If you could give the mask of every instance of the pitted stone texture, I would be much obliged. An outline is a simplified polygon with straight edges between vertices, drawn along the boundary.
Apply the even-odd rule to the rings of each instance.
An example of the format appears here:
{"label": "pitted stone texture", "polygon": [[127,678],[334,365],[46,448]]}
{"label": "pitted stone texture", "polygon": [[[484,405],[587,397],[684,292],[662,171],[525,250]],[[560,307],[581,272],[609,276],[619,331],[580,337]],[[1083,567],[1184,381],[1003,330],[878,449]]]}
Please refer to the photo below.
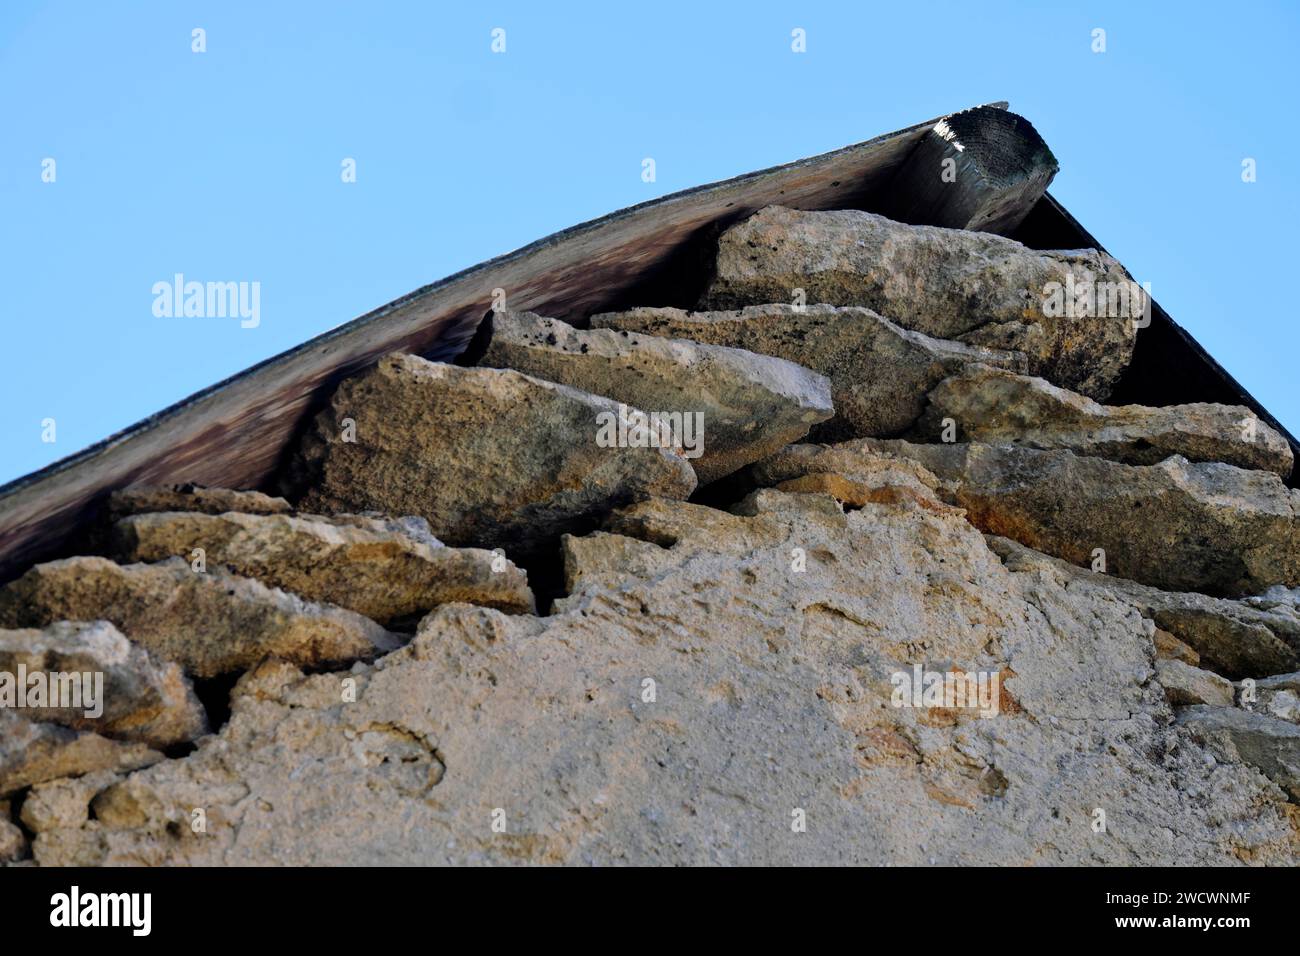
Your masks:
{"label": "pitted stone texture", "polygon": [[20,816],[24,825],[34,832],[80,826],[89,820],[89,805],[97,794],[121,778],[109,770],[101,770],[78,777],[69,777],[38,784],[30,790],[23,802]]}
{"label": "pitted stone texture", "polygon": [[640,308],[592,316],[592,327],[632,333],[646,333],[746,349],[795,362],[830,378],[835,409],[834,419],[811,429],[814,441],[832,441],[855,437],[892,437],[901,434],[915,422],[925,408],[925,393],[942,379],[975,362],[1024,371],[1028,366],[1024,354],[985,349],[935,338],[903,328],[865,308],[812,304],[799,309],[787,304],[767,304],[726,312],[691,312],[673,308]]}
{"label": "pitted stone texture", "polygon": [[[1131,604],[1174,640],[1191,646],[1180,653],[1168,653],[1196,666],[1203,656],[1205,666],[1228,677],[1258,677],[1294,668],[1300,661],[1300,614],[1283,589],[1274,589],[1268,595],[1235,600],[1212,597],[1200,593],[1166,591],[1108,573],[1099,573],[1049,556],[1008,539],[991,534],[989,544],[1015,571],[1050,571],[1063,586],[1106,589]],[[910,499],[918,506],[938,513],[947,502],[960,500],[955,482],[942,480],[913,458],[899,453],[917,447],[936,457],[945,451],[937,446],[910,446],[902,442],[847,442],[834,445],[793,445],[752,467],[751,474],[757,484],[791,491],[821,490],[854,507],[873,501]],[[1083,562],[1090,565],[1093,555],[1089,551]],[[1186,658],[1191,647],[1197,659]],[[1157,647],[1162,643],[1158,629]]]}
{"label": "pitted stone texture", "polygon": [[360,516],[266,515],[163,512],[126,517],[114,528],[115,554],[125,561],[158,561],[174,556],[190,559],[195,549],[202,549],[206,562],[312,600],[348,608],[388,626],[422,614],[439,604],[459,601],[494,607],[509,613],[530,613],[536,610],[525,572],[501,555],[482,549],[446,548],[430,534],[422,518],[401,522]]}
{"label": "pitted stone texture", "polygon": [[1014,572],[1051,572],[1065,587],[1106,590],[1129,603],[1157,625],[1156,648],[1166,659],[1179,659],[1194,666],[1204,666],[1226,676],[1236,678],[1257,678],[1293,668],[1300,664],[1300,616],[1286,608],[1259,608],[1249,599],[1236,600],[1216,598],[1197,593],[1165,591],[1109,574],[1095,572],[1037,552],[1006,538],[989,536],[989,545]]}
{"label": "pitted stone texture", "polygon": [[1038,378],[1027,377],[985,365],[973,365],[936,385],[928,394],[929,404],[914,430],[923,441],[940,441],[946,418],[956,423],[958,439],[991,444],[1011,444],[1040,449],[1062,449],[1131,464],[1154,464],[1175,453],[1191,461],[1218,461],[1244,468],[1271,471],[1285,478],[1292,470],[1293,456],[1288,442],[1245,407],[1200,403],[1155,408],[1137,405],[1105,406]]}
{"label": "pitted stone texture", "polygon": [[644,334],[631,335],[603,329],[579,330],[561,321],[526,313],[495,313],[491,343],[480,362],[481,366],[511,369],[608,398],[645,411],[703,416],[703,435],[702,451],[683,449],[702,484],[715,481],[807,434],[810,427],[832,416],[830,383],[823,375],[748,346],[736,349]]}
{"label": "pitted stone texture", "polygon": [[141,743],[115,741],[92,732],[81,732],[56,724],[30,720],[19,711],[0,707],[0,797],[49,780],[86,774],[101,770],[126,771],[145,767],[164,758],[161,753]]}
{"label": "pitted stone texture", "polygon": [[[1153,625],[1112,594],[1067,588],[1047,575],[1010,572],[962,518],[885,502],[844,513],[830,496],[760,491],[745,502],[744,516],[654,499],[612,515],[605,534],[628,532],[664,553],[651,569],[638,545],[570,549],[576,590],[545,619],[448,604],[431,613],[409,645],[373,663],[311,677],[270,661],[240,680],[229,723],[188,757],[132,774],[94,799],[94,820],[41,833],[42,862],[288,864],[634,863],[1185,864],[1300,862],[1293,806],[1257,768],[1234,758],[1215,761],[1177,725],[1154,675]],[[892,707],[893,676],[918,664],[1000,674],[999,713],[986,719],[964,709]],[[1104,840],[1090,829],[1095,806],[1110,809]],[[207,808],[207,833],[190,832],[190,807]],[[807,832],[791,831],[796,807],[807,814]],[[499,809],[505,831],[490,826]]]}
{"label": "pitted stone texture", "polygon": [[0,864],[11,863],[23,858],[28,852],[27,838],[23,831],[9,819],[9,802],[0,800]]}
{"label": "pitted stone texture", "polygon": [[1231,596],[1258,592],[1277,584],[1300,584],[1300,490],[1288,489],[1277,475],[1216,463],[1191,463],[1176,455],[1152,466],[1133,466],[1071,453],[981,444],[929,444],[863,439],[845,444],[873,453],[887,453],[916,460],[941,478],[955,484],[951,502],[967,509],[969,520],[983,530],[1081,565],[1090,563],[1095,549],[1104,549],[1109,572],[1161,588]]}
{"label": "pitted stone texture", "polygon": [[76,557],[39,565],[0,589],[0,627],[41,627],[58,620],[106,620],[161,660],[174,661],[195,677],[209,677],[249,667],[267,656],[279,656],[310,667],[336,666],[394,649],[402,640],[365,617],[342,608],[306,601],[294,595],[212,567],[199,574],[184,559],[174,558],[154,564],[120,565],[100,557]]}
{"label": "pitted stone texture", "polygon": [[1164,688],[1167,700],[1175,706],[1206,704],[1231,707],[1234,702],[1234,691],[1231,682],[1212,672],[1175,660],[1156,660],[1156,678]]}
{"label": "pitted stone texture", "polygon": [[173,511],[183,511],[216,514],[235,512],[266,515],[291,513],[292,507],[287,500],[250,490],[235,490],[205,487],[191,484],[157,486],[137,486],[115,491],[110,495],[108,509],[110,521],[115,521],[128,515]]}
{"label": "pitted stone texture", "polygon": [[[715,277],[701,307],[725,310],[769,302],[792,302],[796,289],[803,289],[808,303],[867,306],[903,326],[937,337],[1028,354],[1029,372],[1097,399],[1105,399],[1130,359],[1146,295],[1138,289],[1122,309],[1105,292],[1136,289],[1124,268],[1107,254],[1093,250],[1039,252],[994,234],[901,224],[870,213],[853,210],[805,212],[772,205],[727,230],[720,238]],[[1101,289],[1104,316],[1069,314],[1060,309],[1066,291],[1081,287]]]}
{"label": "pitted stone texture", "polygon": [[[21,665],[27,674],[80,676],[80,684],[95,696],[95,674],[101,682],[95,701],[81,700],[81,706],[52,706],[53,700],[44,701],[42,707],[26,709],[23,715],[33,720],[53,722],[78,730],[89,730],[112,738],[137,741],[159,749],[194,739],[207,731],[206,715],[190,683],[176,664],[157,660],[146,650],[131,643],[108,621],[81,622],[59,621],[39,630],[0,630],[0,672],[17,675]],[[87,716],[88,709],[98,709],[98,716]]]}
{"label": "pitted stone texture", "polygon": [[1274,718],[1300,724],[1300,672],[1274,675],[1254,682],[1252,692],[1254,699],[1247,701],[1244,686],[1240,706]]}
{"label": "pitted stone texture", "polygon": [[1204,743],[1222,757],[1256,767],[1296,801],[1300,802],[1300,727],[1285,721],[1231,707],[1194,706],[1180,710],[1177,723],[1190,731],[1194,739]]}
{"label": "pitted stone texture", "polygon": [[688,462],[673,449],[656,447],[602,447],[597,441],[602,413],[618,416],[617,402],[508,370],[456,367],[405,355],[389,355],[368,371],[343,382],[304,439],[289,483],[309,488],[301,503],[305,510],[327,513],[373,511],[424,517],[439,538],[452,545],[503,547],[512,553],[536,551],[561,533],[588,529],[610,507],[656,495],[685,498],[695,489],[696,477]]}

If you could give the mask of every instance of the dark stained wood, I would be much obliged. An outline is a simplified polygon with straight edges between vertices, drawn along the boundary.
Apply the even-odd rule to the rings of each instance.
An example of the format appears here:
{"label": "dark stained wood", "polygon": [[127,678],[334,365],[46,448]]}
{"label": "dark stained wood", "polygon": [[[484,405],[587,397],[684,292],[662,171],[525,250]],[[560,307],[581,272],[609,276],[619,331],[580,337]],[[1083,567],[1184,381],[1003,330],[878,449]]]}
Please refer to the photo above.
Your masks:
{"label": "dark stained wood", "polygon": [[1050,149],[1026,119],[991,104],[966,110],[941,120],[923,137],[894,178],[880,213],[906,223],[1008,234],[1017,227],[1046,191],[1059,166]]}
{"label": "dark stained wood", "polygon": [[272,476],[302,420],[327,399],[338,381],[395,349],[451,361],[464,347],[491,304],[493,288],[505,289],[509,306],[582,322],[589,314],[610,306],[627,290],[663,281],[680,250],[701,235],[776,202],[807,209],[854,207],[882,189],[934,120],[822,155],[664,197],[573,227],[423,288],[209,388],[97,444],[0,489],[0,582],[32,563],[63,552],[71,536],[91,519],[107,491],[132,484],[187,482],[236,488],[260,488]]}
{"label": "dark stained wood", "polygon": [[[907,201],[921,163],[934,164],[936,119],[823,155],[654,200],[569,229],[425,287],[207,389],[87,449],[0,488],[0,582],[47,557],[67,552],[109,491],[132,484],[188,482],[236,488],[266,487],[305,418],[326,401],[339,381],[395,349],[449,362],[459,356],[490,306],[493,288],[504,288],[511,308],[528,309],[583,325],[593,312],[635,304],[692,306],[706,281],[712,240],[722,228],[770,203],[805,209],[861,208],[913,222],[927,221],[1012,234],[1035,248],[1097,246],[1091,236],[1041,189],[1031,202],[1040,175],[1006,173],[986,157],[982,167],[973,157],[1033,132],[1027,121],[1008,113],[1004,139],[990,133],[958,166],[958,182],[964,169],[985,177],[986,193]],[[1208,393],[1176,400],[1229,400],[1251,407],[1266,423],[1287,432],[1157,306],[1152,327],[1141,334],[1135,367],[1157,367],[1166,351],[1172,364],[1162,378],[1171,383],[1178,373],[1203,384]],[[950,127],[961,134],[973,112],[1006,108],[1000,104],[949,116]],[[1159,395],[1146,395],[1146,402],[1160,405]]]}

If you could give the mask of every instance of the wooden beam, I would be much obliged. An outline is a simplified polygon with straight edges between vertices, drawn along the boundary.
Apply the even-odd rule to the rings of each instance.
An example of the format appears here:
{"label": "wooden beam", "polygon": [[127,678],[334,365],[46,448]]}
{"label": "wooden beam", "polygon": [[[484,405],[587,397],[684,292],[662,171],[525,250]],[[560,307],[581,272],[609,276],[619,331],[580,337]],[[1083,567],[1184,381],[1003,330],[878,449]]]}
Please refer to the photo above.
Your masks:
{"label": "wooden beam", "polygon": [[328,399],[339,381],[391,351],[407,351],[437,360],[453,360],[464,348],[493,302],[493,288],[504,289],[511,308],[535,311],[581,324],[591,312],[607,310],[629,291],[660,281],[697,237],[774,203],[809,209],[854,207],[864,195],[881,191],[934,120],[821,155],[656,199],[563,231],[418,290],[203,391],[81,452],[0,488],[0,583],[37,561],[69,553],[77,532],[91,521],[109,491],[132,484],[186,483],[239,488],[263,488],[275,473],[301,422]]}
{"label": "wooden beam", "polygon": [[900,222],[1008,234],[1015,229],[1043,196],[1059,167],[1054,155],[1029,121],[996,105],[984,105],[940,119],[922,139],[896,175],[880,209],[875,210]]}

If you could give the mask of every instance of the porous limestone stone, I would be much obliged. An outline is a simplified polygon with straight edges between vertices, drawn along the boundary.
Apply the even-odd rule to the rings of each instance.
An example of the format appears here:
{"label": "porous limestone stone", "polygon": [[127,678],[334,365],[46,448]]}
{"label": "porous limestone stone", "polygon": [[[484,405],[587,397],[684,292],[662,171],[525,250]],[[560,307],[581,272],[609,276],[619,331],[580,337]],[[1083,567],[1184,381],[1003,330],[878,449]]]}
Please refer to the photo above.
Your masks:
{"label": "porous limestone stone", "polygon": [[163,754],[141,743],[115,741],[93,732],[81,732],[53,723],[30,720],[19,711],[0,707],[0,797],[48,780],[86,774],[101,770],[127,771],[144,767],[163,759]]}
{"label": "porous limestone stone", "polygon": [[[95,797],[93,820],[40,833],[41,862],[169,864],[1030,864],[1191,865],[1298,862],[1294,807],[1251,760],[1225,753],[1216,761],[1185,725],[1176,724],[1152,666],[1154,626],[1121,598],[1104,590],[1070,587],[1048,574],[1010,570],[963,517],[902,502],[870,502],[846,512],[830,495],[758,490],[733,514],[681,502],[651,499],[610,514],[599,543],[567,550],[574,590],[543,619],[453,603],[431,612],[410,644],[370,664],[314,675],[271,661],[240,679],[228,724],[190,755],[130,774]],[[969,671],[1000,680],[992,714],[956,706],[914,706],[894,692],[918,664],[931,672]],[[206,808],[206,833],[194,834],[186,823],[198,804]],[[1093,809],[1108,808],[1107,834],[1092,832]]]}
{"label": "porous limestone stone", "polygon": [[1261,609],[1247,600],[1220,599],[1193,592],[1165,591],[1107,573],[1096,572],[1050,557],[1005,538],[989,535],[989,545],[1012,570],[1049,572],[1068,587],[1107,590],[1129,603],[1157,625],[1155,640],[1157,658],[1180,660],[1195,667],[1203,665],[1227,677],[1259,677],[1300,665],[1300,617],[1281,609]]}
{"label": "porous limestone stone", "polygon": [[184,559],[174,558],[153,564],[120,565],[104,558],[85,555],[38,565],[0,589],[0,628],[42,627],[59,620],[107,620],[159,659],[176,662],[193,676],[210,677],[251,666],[266,656],[276,656],[311,667],[337,666],[395,649],[402,640],[366,617],[341,608],[313,602],[214,567],[198,573]]}
{"label": "porous limestone stone", "polygon": [[[195,739],[207,731],[206,715],[189,681],[176,664],[155,659],[147,650],[128,641],[110,622],[58,621],[41,629],[0,630],[0,673],[44,674],[51,685],[50,674],[77,678],[82,688],[78,707],[64,700],[44,700],[41,707],[29,707],[23,714],[30,719],[57,723],[76,730],[89,730],[112,738],[142,742],[158,749]],[[91,709],[99,711],[95,716],[86,716]],[[84,696],[88,690],[93,700]]]}
{"label": "porous limestone stone", "polygon": [[[1160,628],[1194,648],[1199,657],[1187,663],[1201,664],[1228,677],[1264,676],[1295,667],[1300,660],[1300,612],[1279,592],[1263,605],[1259,597],[1236,600],[1217,598],[1198,593],[1167,591],[1118,576],[1113,565],[1113,549],[1105,553],[1107,574],[1091,570],[1093,552],[1081,555],[1082,568],[997,535],[989,535],[989,544],[1013,569],[1049,572],[1065,585],[1111,590]],[[943,480],[919,462],[918,456],[944,465],[944,455],[960,455],[960,446],[916,446],[903,442],[854,441],[825,446],[809,444],[793,445],[752,467],[751,475],[756,484],[791,491],[821,489],[847,505],[859,506],[869,501],[910,499],[929,510],[939,512],[949,503],[964,504],[957,482]]]}
{"label": "porous limestone stone", "polygon": [[779,303],[749,306],[735,311],[692,312],[674,308],[635,308],[624,312],[596,314],[590,320],[593,327],[621,332],[651,334],[740,348],[792,361],[823,374],[830,379],[835,410],[834,418],[811,429],[812,441],[833,441],[856,437],[895,437],[910,427],[925,409],[925,394],[933,385],[974,362],[1024,371],[1029,366],[1023,353],[997,351],[931,337],[902,327],[866,308],[812,304],[802,307]]}
{"label": "porous limestone stone", "polygon": [[[1196,667],[1200,662],[1200,656],[1196,650],[1173,634],[1157,626],[1153,639],[1156,653],[1157,660],[1169,660],[1178,661]],[[992,539],[989,545],[996,550],[996,542],[1004,542],[1008,539]],[[1007,542],[1018,548],[1023,547],[1011,542]]]}
{"label": "porous limestone stone", "polygon": [[110,770],[100,770],[77,777],[60,778],[33,786],[24,799],[20,814],[23,824],[36,833],[59,828],[78,827],[89,820],[89,807],[93,797],[121,778]]}
{"label": "porous limestone stone", "polygon": [[1194,739],[1203,742],[1224,758],[1237,760],[1257,768],[1295,800],[1300,802],[1300,727],[1292,723],[1237,708],[1200,705],[1182,709],[1177,717],[1179,725],[1189,730]]}
{"label": "porous limestone stone", "polygon": [[128,515],[157,512],[180,511],[220,514],[230,512],[266,515],[292,513],[292,507],[287,500],[251,490],[236,490],[206,487],[190,484],[136,486],[114,491],[109,498],[108,512],[110,523]]}
{"label": "porous limestone stone", "polygon": [[1245,407],[1203,403],[1156,407],[1135,405],[1107,406],[1039,379],[976,363],[937,384],[928,394],[928,405],[914,430],[923,441],[941,441],[947,419],[954,423],[959,440],[992,444],[1010,444],[1039,449],[1061,449],[1131,464],[1154,464],[1173,454],[1198,462],[1218,461],[1243,468],[1271,471],[1286,479],[1293,467],[1293,454],[1285,438],[1259,420]]}
{"label": "porous limestone stone", "polygon": [[377,511],[425,517],[437,537],[454,546],[505,547],[509,553],[535,551],[563,533],[590,529],[610,507],[656,495],[685,498],[695,489],[696,477],[687,460],[670,447],[628,446],[603,441],[602,421],[618,421],[618,402],[508,370],[457,367],[406,355],[390,355],[366,372],[344,381],[304,437],[288,483],[307,489],[300,503],[305,510],[327,513]]}
{"label": "porous limestone stone", "polygon": [[388,626],[415,617],[442,603],[460,601],[494,607],[509,613],[533,613],[536,606],[524,571],[503,556],[481,548],[448,548],[431,535],[423,519],[408,519],[405,523],[360,516],[338,518],[310,515],[207,514],[183,512],[161,512],[128,516],[114,527],[115,553],[120,560],[152,562],[175,556],[190,560],[196,549],[201,549],[206,562],[312,600],[348,608]]}
{"label": "porous limestone stone", "polygon": [[645,411],[682,414],[703,428],[682,433],[701,447],[683,449],[701,484],[717,480],[808,434],[809,428],[832,417],[830,382],[818,372],[761,352],[643,334],[632,335],[604,329],[579,330],[563,322],[529,313],[497,312],[492,317],[492,339],[479,364],[486,367],[507,368],[615,400]]}
{"label": "porous limestone stone", "polygon": [[14,862],[24,857],[28,850],[26,837],[22,830],[6,817],[0,817],[0,864]]}
{"label": "porous limestone stone", "polygon": [[717,310],[774,302],[794,302],[800,288],[807,303],[865,306],[907,328],[939,338],[959,340],[984,347],[1024,352],[1029,358],[1029,373],[1103,401],[1129,362],[1139,327],[1146,322],[1149,298],[1114,258],[1096,250],[1040,251],[991,233],[907,225],[859,210],[801,211],[772,205],[726,230],[720,238],[713,281],[700,307]]}
{"label": "porous limestone stone", "polygon": [[1177,455],[1150,466],[1128,465],[1060,450],[1049,451],[987,444],[918,444],[897,440],[861,439],[844,444],[913,459],[953,486],[952,503],[967,509],[969,520],[982,529],[1078,564],[1089,564],[1096,549],[1104,550],[1109,572],[1167,590],[1200,591],[1225,597],[1254,593],[1278,584],[1293,586],[1300,582],[1300,490],[1288,489],[1275,473],[1245,470],[1221,463],[1191,463]]}
{"label": "porous limestone stone", "polygon": [[1178,706],[1203,704],[1230,707],[1234,702],[1234,691],[1232,683],[1215,673],[1175,660],[1158,660],[1156,664],[1156,678],[1164,688],[1166,696],[1170,703]]}

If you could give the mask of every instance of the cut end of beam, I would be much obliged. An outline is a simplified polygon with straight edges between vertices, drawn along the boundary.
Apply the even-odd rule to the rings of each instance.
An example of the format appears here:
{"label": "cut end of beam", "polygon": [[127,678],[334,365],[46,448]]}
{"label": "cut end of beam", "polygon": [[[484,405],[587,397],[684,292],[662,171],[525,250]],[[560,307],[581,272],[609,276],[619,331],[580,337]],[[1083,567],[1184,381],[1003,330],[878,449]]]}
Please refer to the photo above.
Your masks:
{"label": "cut end of beam", "polygon": [[1045,192],[1060,167],[1053,153],[1029,121],[996,105],[985,105],[950,115],[938,121],[920,143],[896,175],[884,214],[903,222],[1006,234],[1016,228]]}

